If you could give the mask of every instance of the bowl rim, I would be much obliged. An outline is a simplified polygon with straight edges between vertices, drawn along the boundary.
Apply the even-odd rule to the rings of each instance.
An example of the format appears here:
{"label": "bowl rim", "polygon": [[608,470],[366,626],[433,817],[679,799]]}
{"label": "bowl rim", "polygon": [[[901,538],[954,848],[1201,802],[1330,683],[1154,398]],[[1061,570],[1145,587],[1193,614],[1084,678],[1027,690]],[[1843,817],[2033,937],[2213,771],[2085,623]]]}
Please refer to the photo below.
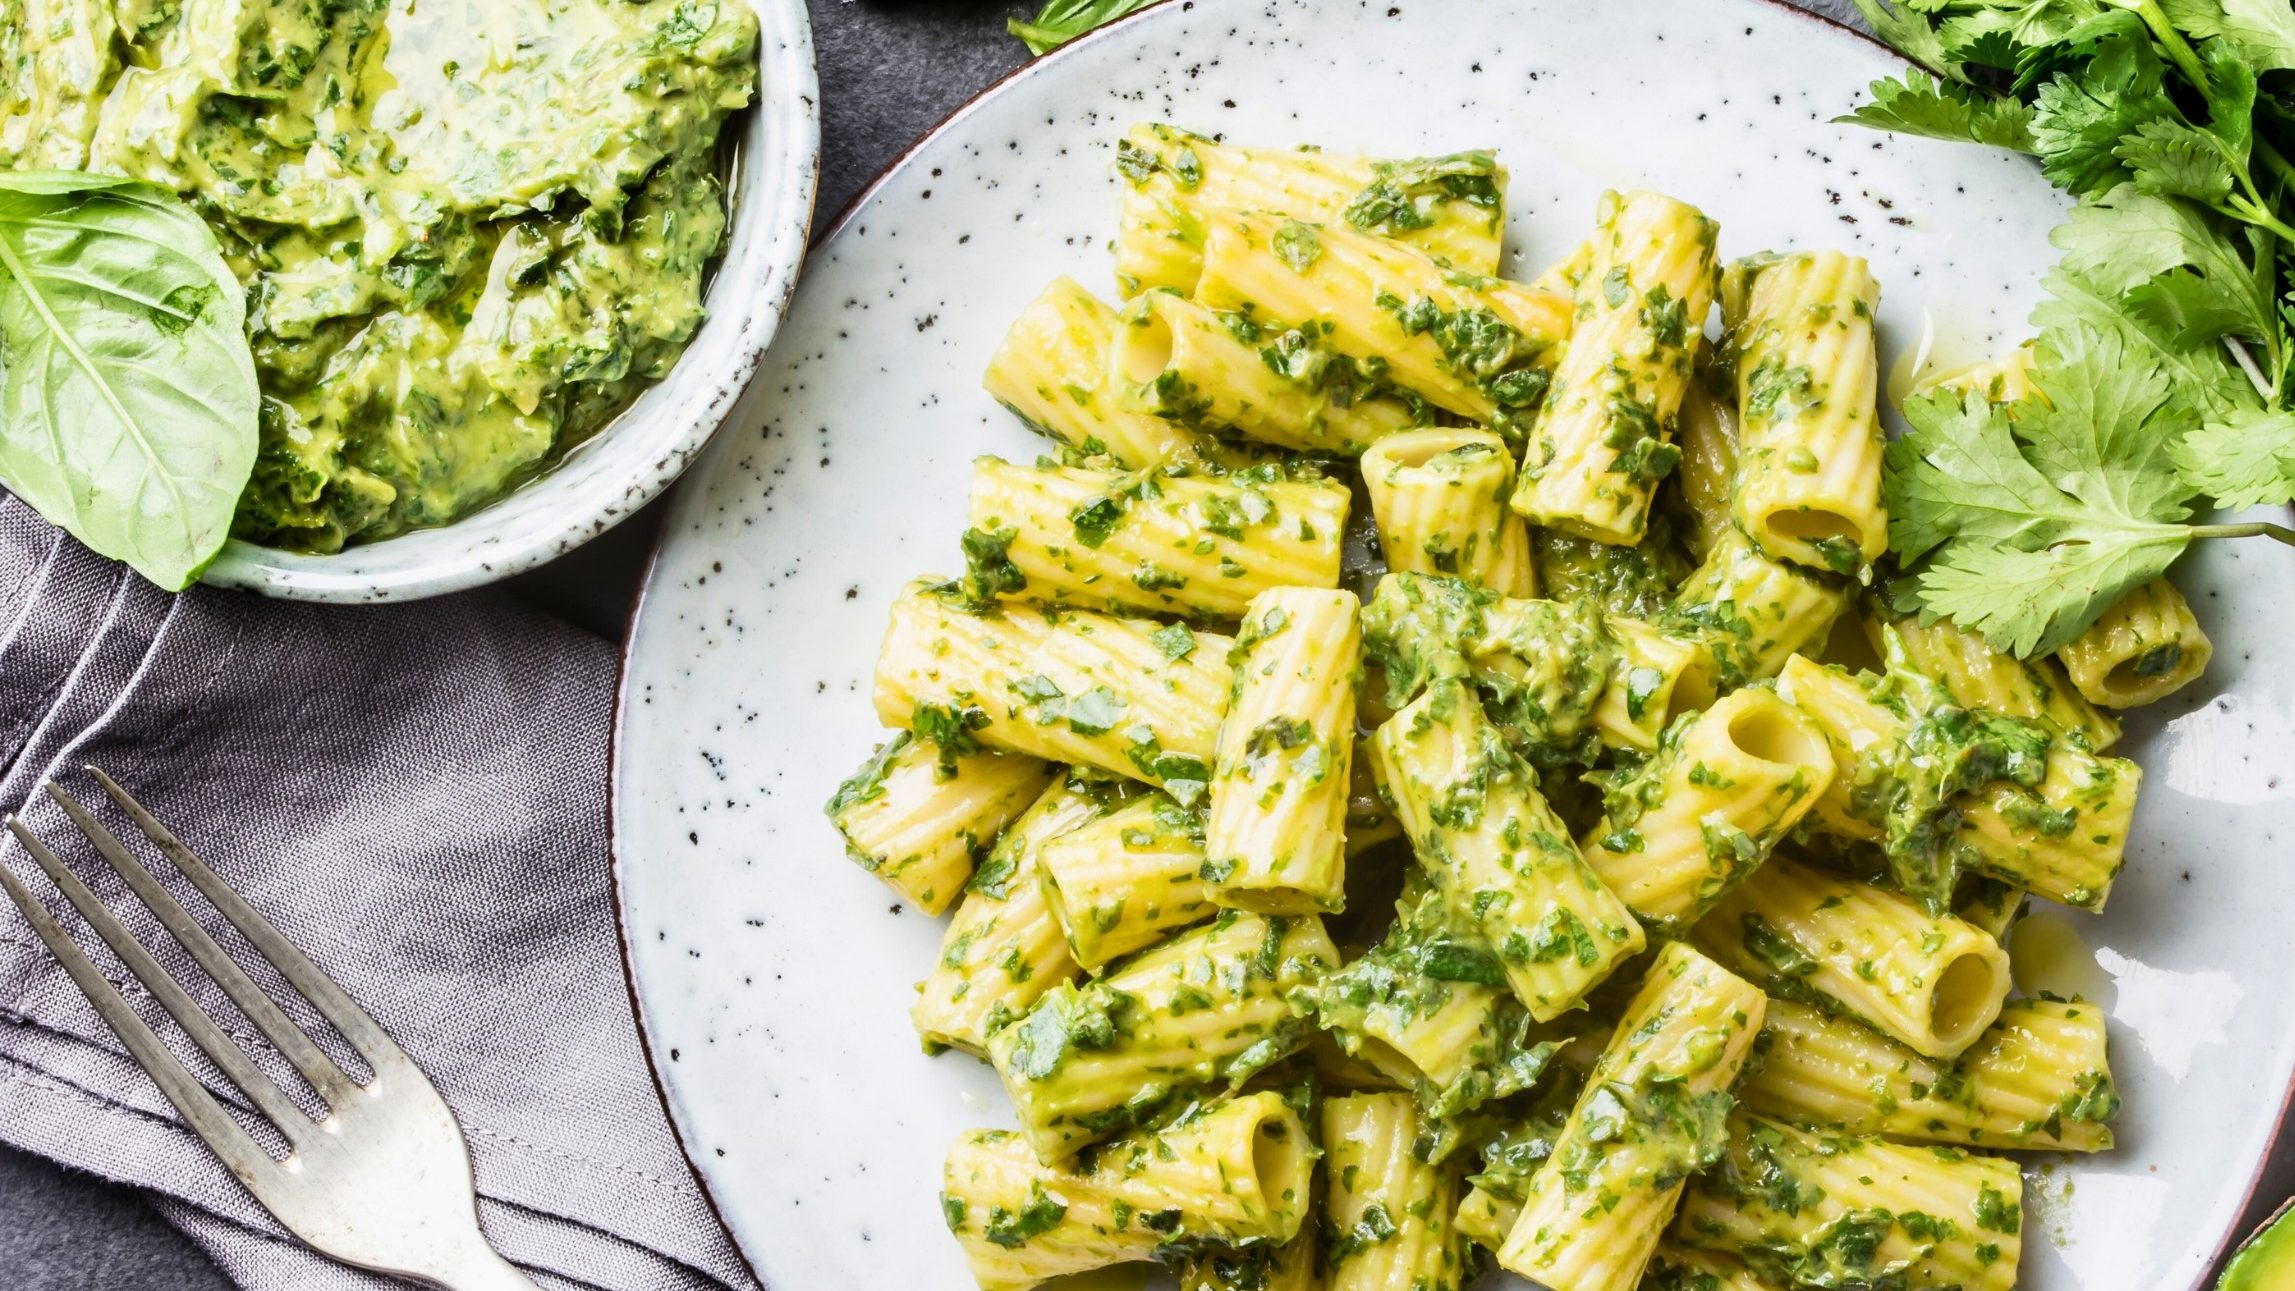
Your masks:
{"label": "bowl rim", "polygon": [[[721,258],[707,292],[708,315],[676,365],[627,409],[536,477],[456,521],[327,554],[298,553],[231,539],[199,581],[278,598],[334,604],[416,600],[495,582],[566,554],[622,522],[671,486],[736,412],[790,304],[808,250],[820,170],[819,87],[809,15],[803,0],[747,0],[759,17],[757,99],[745,110],[762,122],[763,155],[736,154],[744,179],[729,216],[756,240],[741,259]],[[720,354],[714,371],[701,362],[705,340]]]}

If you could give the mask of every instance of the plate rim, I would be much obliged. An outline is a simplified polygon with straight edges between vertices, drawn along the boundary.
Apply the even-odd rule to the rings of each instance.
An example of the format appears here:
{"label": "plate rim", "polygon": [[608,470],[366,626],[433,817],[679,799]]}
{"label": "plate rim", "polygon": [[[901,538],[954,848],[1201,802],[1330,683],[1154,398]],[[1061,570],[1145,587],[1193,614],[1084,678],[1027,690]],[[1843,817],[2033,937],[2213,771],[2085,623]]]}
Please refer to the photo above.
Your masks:
{"label": "plate rim", "polygon": [[[628,926],[621,881],[624,858],[619,845],[623,728],[632,710],[628,688],[636,633],[672,530],[666,518],[652,538],[616,649],[616,674],[607,753],[607,849],[609,894],[624,983],[648,1075],[673,1137],[704,1202],[744,1269],[759,1286],[772,1290],[720,1206],[703,1158],[694,1151],[674,1107],[638,985],[638,970]],[[1058,59],[1167,12],[1186,12],[1210,0],[1156,0],[1148,5],[1010,69],[949,110],[889,159],[804,245],[805,263],[845,231],[859,213],[928,145],[990,98]],[[2242,1228],[2295,1113],[2295,1078],[2290,1079],[2271,1118],[2270,1147],[2260,1154],[2242,1191],[2237,1215],[2219,1237],[2207,1264],[2187,1291],[2209,1291],[2216,1271],[2246,1235]],[[1877,48],[1909,68],[1917,66],[1878,38],[1845,22],[1784,0],[1743,0]],[[683,477],[664,493],[674,500],[693,486]],[[789,283],[790,302],[803,268]]]}

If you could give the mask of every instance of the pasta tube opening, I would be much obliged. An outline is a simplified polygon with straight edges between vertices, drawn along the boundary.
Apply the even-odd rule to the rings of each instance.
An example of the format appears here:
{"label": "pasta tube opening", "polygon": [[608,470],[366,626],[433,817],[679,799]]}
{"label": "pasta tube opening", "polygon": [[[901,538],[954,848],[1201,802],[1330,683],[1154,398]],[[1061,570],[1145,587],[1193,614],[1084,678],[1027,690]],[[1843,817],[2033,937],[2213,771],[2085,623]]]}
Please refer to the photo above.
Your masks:
{"label": "pasta tube opening", "polygon": [[1993,1022],[2009,986],[2008,969],[2003,956],[1971,952],[1954,957],[1937,977],[1930,1000],[1931,1029],[1938,1043],[1956,1053],[1966,1048]]}
{"label": "pasta tube opening", "polygon": [[1830,749],[1819,730],[1787,705],[1751,704],[1735,709],[1724,729],[1729,742],[1746,756],[1789,770],[1796,767],[1822,766],[1830,760]]}
{"label": "pasta tube opening", "polygon": [[1169,319],[1160,312],[1152,310],[1136,310],[1126,317],[1126,325],[1118,329],[1114,345],[1114,368],[1125,381],[1137,385],[1146,385],[1158,379],[1172,363],[1176,347]]}

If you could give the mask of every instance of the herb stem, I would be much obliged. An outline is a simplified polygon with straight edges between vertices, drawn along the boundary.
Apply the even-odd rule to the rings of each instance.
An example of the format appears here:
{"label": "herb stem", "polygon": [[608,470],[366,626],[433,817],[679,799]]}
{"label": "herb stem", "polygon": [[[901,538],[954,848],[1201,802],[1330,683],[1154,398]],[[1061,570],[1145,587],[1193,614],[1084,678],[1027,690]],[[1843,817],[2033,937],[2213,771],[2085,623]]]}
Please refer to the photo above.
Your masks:
{"label": "herb stem", "polygon": [[2284,544],[2295,545],[2295,528],[2264,522],[2250,522],[2235,524],[2189,526],[2184,531],[2187,536],[2194,539],[2213,538],[2234,538],[2254,536],[2267,536]]}
{"label": "herb stem", "polygon": [[2205,91],[2209,82],[2198,56],[2155,0],[2112,0],[2117,6],[2137,13],[2196,90]]}
{"label": "herb stem", "polygon": [[2252,139],[2252,151],[2261,157],[2268,167],[2278,175],[2284,185],[2295,186],[2295,164],[2258,132]]}
{"label": "herb stem", "polygon": [[2260,395],[2267,400],[2274,399],[2276,392],[2238,338],[2226,335],[2222,340],[2226,349]]}

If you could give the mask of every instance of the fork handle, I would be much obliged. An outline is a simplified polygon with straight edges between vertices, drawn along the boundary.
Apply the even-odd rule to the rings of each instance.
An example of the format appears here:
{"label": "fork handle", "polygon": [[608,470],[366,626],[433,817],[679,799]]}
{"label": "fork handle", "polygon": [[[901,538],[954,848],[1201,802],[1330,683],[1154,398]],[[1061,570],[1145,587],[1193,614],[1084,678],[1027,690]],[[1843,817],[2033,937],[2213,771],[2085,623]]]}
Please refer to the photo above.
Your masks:
{"label": "fork handle", "polygon": [[475,1235],[445,1266],[425,1273],[423,1279],[448,1291],[539,1291],[537,1284],[502,1257],[481,1236]]}

